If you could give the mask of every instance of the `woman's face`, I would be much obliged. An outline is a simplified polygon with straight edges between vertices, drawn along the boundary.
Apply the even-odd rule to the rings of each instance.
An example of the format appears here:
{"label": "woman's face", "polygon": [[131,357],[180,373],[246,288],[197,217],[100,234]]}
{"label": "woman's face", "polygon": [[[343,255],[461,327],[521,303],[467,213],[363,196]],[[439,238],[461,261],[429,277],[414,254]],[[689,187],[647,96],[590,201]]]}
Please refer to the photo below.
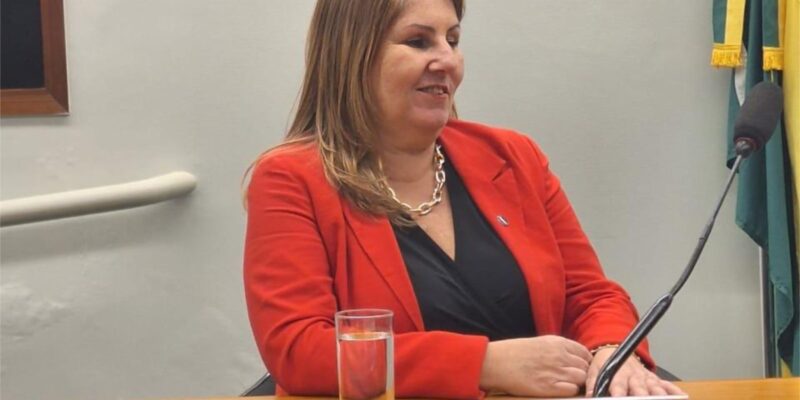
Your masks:
{"label": "woman's face", "polygon": [[438,132],[448,120],[455,92],[463,77],[463,57],[458,47],[460,25],[451,0],[409,0],[402,14],[388,31],[386,39],[379,52],[374,79],[382,135],[394,135],[393,142],[399,140],[411,144],[423,138],[404,137],[409,133],[423,131]]}

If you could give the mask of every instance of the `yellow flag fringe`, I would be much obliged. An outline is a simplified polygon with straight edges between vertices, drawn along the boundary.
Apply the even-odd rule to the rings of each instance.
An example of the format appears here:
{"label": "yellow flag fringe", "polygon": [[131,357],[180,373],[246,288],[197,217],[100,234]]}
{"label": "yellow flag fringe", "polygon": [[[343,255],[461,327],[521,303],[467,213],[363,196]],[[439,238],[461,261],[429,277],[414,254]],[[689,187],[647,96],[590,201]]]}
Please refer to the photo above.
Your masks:
{"label": "yellow flag fringe", "polygon": [[783,49],[779,48],[769,47],[763,47],[763,65],[762,67],[764,71],[783,70],[784,66],[784,54]]}
{"label": "yellow flag fringe", "polygon": [[715,67],[737,67],[743,65],[742,50],[742,45],[740,44],[735,45],[719,44],[714,44],[713,46],[711,58],[711,65]]}

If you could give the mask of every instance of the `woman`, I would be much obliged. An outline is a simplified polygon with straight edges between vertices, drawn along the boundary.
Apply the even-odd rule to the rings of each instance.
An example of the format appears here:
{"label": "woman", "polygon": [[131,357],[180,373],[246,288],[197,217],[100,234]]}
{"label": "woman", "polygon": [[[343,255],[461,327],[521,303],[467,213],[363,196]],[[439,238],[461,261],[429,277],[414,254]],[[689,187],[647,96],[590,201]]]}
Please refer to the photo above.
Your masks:
{"label": "woman", "polygon": [[[309,32],[305,76],[296,116],[284,144],[266,153],[256,164],[248,191],[248,225],[245,254],[245,286],[251,322],[261,355],[282,390],[297,395],[337,393],[334,314],[339,309],[382,308],[394,310],[396,393],[399,397],[477,398],[489,390],[524,396],[573,396],[592,385],[599,368],[636,322],[636,312],[624,290],[604,277],[597,259],[543,153],[530,139],[517,133],[454,119],[454,95],[463,77],[463,59],[458,47],[464,5],[462,0],[319,0]],[[612,383],[612,395],[680,393],[676,387],[655,377],[644,365],[654,367],[645,343],[636,350],[640,360],[628,359]]]}

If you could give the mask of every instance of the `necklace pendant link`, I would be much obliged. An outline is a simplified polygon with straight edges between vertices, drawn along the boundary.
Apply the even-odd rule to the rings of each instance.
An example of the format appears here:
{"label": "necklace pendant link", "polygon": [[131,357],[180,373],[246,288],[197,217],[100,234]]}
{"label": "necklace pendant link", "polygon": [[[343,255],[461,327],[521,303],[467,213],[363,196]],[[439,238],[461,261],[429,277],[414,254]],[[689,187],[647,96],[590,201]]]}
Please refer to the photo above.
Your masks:
{"label": "necklace pendant link", "polygon": [[418,211],[418,212],[420,216],[424,216],[428,214],[432,211],[433,207],[436,203],[423,203],[414,211]]}

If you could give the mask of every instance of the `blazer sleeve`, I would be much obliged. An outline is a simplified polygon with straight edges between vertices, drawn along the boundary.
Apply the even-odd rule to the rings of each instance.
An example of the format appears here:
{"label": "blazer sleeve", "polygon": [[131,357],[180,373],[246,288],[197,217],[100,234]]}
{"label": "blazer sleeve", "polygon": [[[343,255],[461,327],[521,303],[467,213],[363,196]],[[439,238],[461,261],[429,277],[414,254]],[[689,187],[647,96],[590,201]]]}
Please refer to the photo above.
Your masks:
{"label": "blazer sleeve", "polygon": [[[548,158],[534,142],[525,136],[527,144],[535,154],[543,184],[543,199],[548,217],[560,251],[564,267],[566,290],[564,325],[562,329],[566,336],[579,342],[590,349],[607,344],[617,344],[623,341],[638,320],[637,311],[626,291],[618,284],[610,280],[604,275],[597,256],[582,228],[557,176],[550,171]],[[643,341],[635,352],[649,368],[654,368],[654,363],[649,353],[647,341]]]}
{"label": "blazer sleeve", "polygon": [[[336,300],[332,291],[332,282],[324,247],[311,212],[310,200],[305,186],[281,160],[280,156],[267,155],[254,169],[247,195],[248,215],[244,254],[244,274],[245,294],[250,320],[257,346],[268,369],[282,388],[292,393],[329,394],[335,391],[335,377],[327,371],[335,371],[335,348],[327,343],[336,344],[332,318],[336,310]],[[315,379],[303,380],[301,374],[293,372],[305,370],[325,371]]]}
{"label": "blazer sleeve", "polygon": [[[313,183],[309,184],[299,171],[297,159],[286,160],[280,156],[263,159],[254,170],[247,194],[248,214],[244,256],[244,285],[249,317],[258,348],[267,367],[281,389],[293,395],[336,395],[338,388],[337,381],[335,327],[333,318],[337,308],[332,268],[327,256],[326,245],[314,212]],[[396,395],[402,397],[478,398],[483,395],[478,386],[480,372],[488,341],[486,337],[440,332],[408,332],[395,334]]]}

